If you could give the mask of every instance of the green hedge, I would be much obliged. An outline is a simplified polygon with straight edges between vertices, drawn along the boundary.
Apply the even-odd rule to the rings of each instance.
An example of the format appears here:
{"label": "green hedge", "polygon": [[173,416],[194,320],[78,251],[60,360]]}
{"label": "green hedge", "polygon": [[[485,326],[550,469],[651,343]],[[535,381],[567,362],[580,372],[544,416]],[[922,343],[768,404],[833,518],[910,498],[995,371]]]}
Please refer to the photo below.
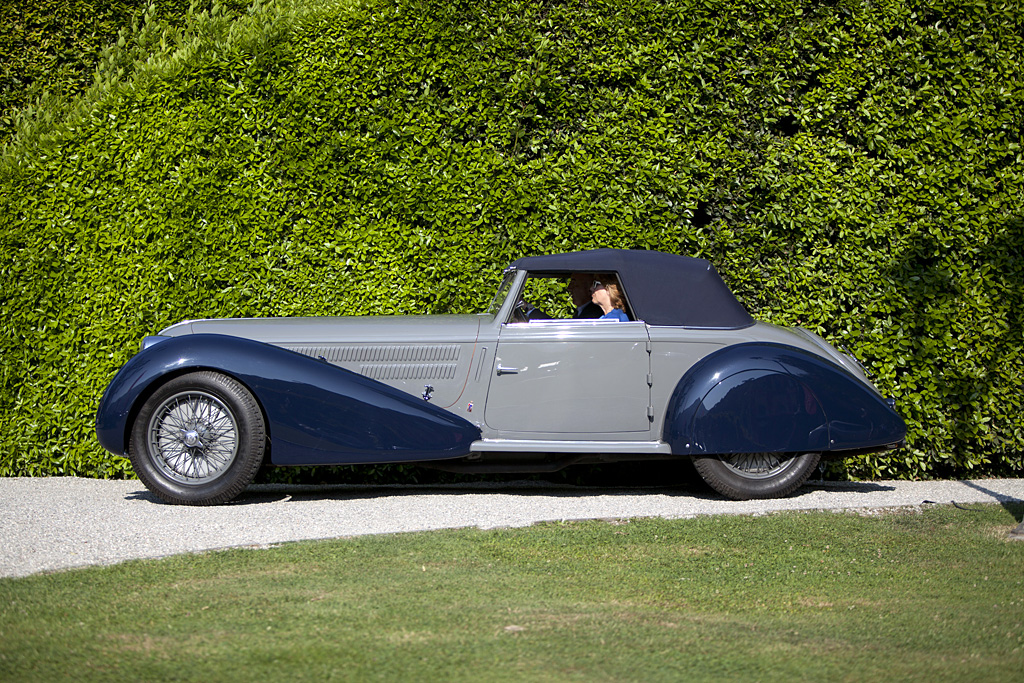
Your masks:
{"label": "green hedge", "polygon": [[37,117],[21,131],[0,165],[0,275],[4,282],[0,311],[0,474],[124,475],[129,465],[100,451],[92,432],[96,404],[105,385],[145,335],[187,317],[476,311],[486,304],[501,268],[517,256],[606,246],[655,249],[710,258],[756,317],[781,324],[803,324],[863,359],[909,424],[908,450],[847,462],[850,476],[954,476],[1020,473],[1024,443],[1021,357],[1024,299],[1024,167],[1020,132],[1024,126],[1024,6],[1009,2],[800,2],[796,0],[479,1],[379,0],[295,9],[279,3],[235,15],[192,13],[181,27],[151,19],[124,46],[104,52],[98,84],[56,123]]}
{"label": "green hedge", "polygon": [[[148,10],[151,20],[158,15],[174,23],[185,23],[190,11],[196,13],[197,7],[186,0],[53,0],[5,0],[0,6],[0,64],[0,141],[6,141],[14,132],[26,109],[41,105],[52,116],[67,100],[83,94],[94,82],[98,53],[131,33],[131,27],[145,21]],[[237,11],[244,10],[249,4],[243,0],[223,0],[217,4]],[[212,9],[212,4],[207,0],[202,9]]]}

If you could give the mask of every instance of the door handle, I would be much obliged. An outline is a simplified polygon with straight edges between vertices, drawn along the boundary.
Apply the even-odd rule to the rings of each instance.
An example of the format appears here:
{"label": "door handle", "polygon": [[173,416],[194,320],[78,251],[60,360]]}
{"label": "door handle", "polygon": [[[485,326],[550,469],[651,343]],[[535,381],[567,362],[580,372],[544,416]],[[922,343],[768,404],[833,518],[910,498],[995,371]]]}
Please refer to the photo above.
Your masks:
{"label": "door handle", "polygon": [[497,367],[497,375],[500,376],[504,374],[518,374],[520,369],[512,367],[506,367],[499,365]]}

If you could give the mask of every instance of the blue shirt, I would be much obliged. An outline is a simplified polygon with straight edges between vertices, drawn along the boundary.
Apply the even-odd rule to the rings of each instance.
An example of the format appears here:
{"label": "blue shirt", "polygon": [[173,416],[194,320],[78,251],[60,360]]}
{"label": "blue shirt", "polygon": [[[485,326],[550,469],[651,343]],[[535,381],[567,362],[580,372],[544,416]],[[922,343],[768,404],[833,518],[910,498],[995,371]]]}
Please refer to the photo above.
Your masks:
{"label": "blue shirt", "polygon": [[604,314],[599,318],[600,320],[629,321],[628,317],[623,310],[614,307],[612,310]]}

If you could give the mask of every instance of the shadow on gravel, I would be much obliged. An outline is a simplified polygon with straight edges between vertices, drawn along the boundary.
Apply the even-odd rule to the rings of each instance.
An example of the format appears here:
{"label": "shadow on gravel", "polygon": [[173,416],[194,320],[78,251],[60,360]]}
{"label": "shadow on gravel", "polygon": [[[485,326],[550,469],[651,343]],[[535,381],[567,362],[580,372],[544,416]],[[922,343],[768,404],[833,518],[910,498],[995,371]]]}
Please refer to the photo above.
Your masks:
{"label": "shadow on gravel", "polygon": [[[478,495],[490,493],[507,495],[585,498],[597,496],[636,495],[644,493],[709,500],[721,500],[720,496],[699,490],[683,490],[678,487],[657,487],[653,486],[617,487],[556,485],[539,482],[483,482],[479,484],[446,484],[419,485],[411,484],[377,485],[339,484],[307,485],[268,484],[252,486],[235,499],[224,505],[231,506],[326,500],[366,500],[412,496],[445,496]],[[170,505],[148,491],[137,491],[124,496],[127,501],[143,501],[160,505]]]}
{"label": "shadow on gravel", "polygon": [[139,489],[141,490],[131,492],[125,495],[125,500],[134,501],[138,500],[155,503],[163,503],[160,499],[146,489]]}
{"label": "shadow on gravel", "polygon": [[896,491],[895,486],[870,482],[843,482],[809,481],[793,495],[798,495],[805,493],[809,490],[830,491],[856,492],[877,492]]}
{"label": "shadow on gravel", "polygon": [[[368,500],[409,496],[447,496],[478,495],[490,493],[528,497],[537,496],[568,498],[587,498],[601,496],[633,496],[645,494],[688,498],[696,500],[721,501],[726,500],[705,485],[701,480],[689,478],[680,481],[674,477],[653,479],[647,475],[636,477],[613,477],[603,481],[590,480],[580,484],[539,480],[482,480],[459,483],[403,484],[361,484],[339,483],[307,484],[254,484],[236,499],[225,504],[229,506],[254,505],[309,501],[344,500]],[[869,482],[830,482],[815,480],[808,483],[791,496],[797,497],[819,491],[829,492],[862,493],[893,491],[894,486]],[[126,494],[126,500],[143,501],[160,505],[169,505],[147,490],[142,489]]]}
{"label": "shadow on gravel", "polygon": [[[357,465],[350,468],[308,468],[312,474],[312,480],[304,477],[302,483],[261,482],[260,478],[240,496],[227,505],[251,505],[278,502],[341,499],[369,499],[416,495],[463,495],[496,492],[515,495],[556,495],[570,497],[588,497],[598,495],[634,495],[641,490],[662,495],[681,496],[714,500],[721,498],[705,485],[688,461],[614,464],[574,466],[553,474],[532,476],[496,475],[455,475],[420,469],[416,477],[419,483],[403,481],[409,472],[396,473],[397,484],[359,481],[361,471]],[[127,494],[126,499],[167,504],[145,489]],[[318,469],[322,471],[321,478],[314,475]]]}

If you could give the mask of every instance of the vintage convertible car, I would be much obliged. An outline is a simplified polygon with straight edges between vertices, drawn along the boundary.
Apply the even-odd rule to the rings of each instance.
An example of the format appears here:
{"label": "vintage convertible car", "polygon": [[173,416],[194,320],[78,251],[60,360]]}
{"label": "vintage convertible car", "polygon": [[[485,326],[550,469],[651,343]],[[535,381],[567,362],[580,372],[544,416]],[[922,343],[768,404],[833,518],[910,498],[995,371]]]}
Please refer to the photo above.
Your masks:
{"label": "vintage convertible car", "polygon": [[[891,401],[879,395],[858,363],[811,332],[755,322],[707,261],[654,251],[602,250],[521,258],[508,267],[488,311],[473,315],[196,320],[178,323],[143,341],[142,349],[117,373],[100,402],[97,419],[98,440],[109,452],[128,455],[139,478],[160,498],[176,504],[218,504],[234,498],[250,484],[266,457],[274,465],[416,463],[461,472],[545,472],[573,464],[691,457],[700,475],[721,494],[736,499],[785,496],[800,487],[823,457],[841,457],[899,447],[906,430]],[[627,321],[578,319],[566,285],[573,278],[618,280]]]}

